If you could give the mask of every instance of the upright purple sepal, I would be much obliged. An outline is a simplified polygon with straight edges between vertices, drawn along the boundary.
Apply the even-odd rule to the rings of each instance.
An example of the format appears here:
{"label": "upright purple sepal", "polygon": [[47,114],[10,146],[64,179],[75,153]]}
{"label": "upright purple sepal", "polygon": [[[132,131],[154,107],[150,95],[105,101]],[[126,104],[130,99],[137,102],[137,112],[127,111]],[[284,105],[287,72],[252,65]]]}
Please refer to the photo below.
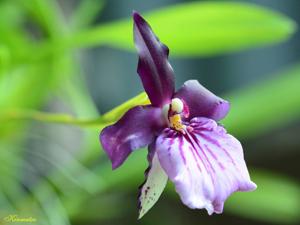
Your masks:
{"label": "upright purple sepal", "polygon": [[103,148],[111,160],[113,169],[119,167],[126,159],[131,152],[136,149],[147,146],[149,144],[153,141],[155,137],[162,128],[164,122],[161,113],[161,109],[150,106],[137,106],[127,111],[123,117],[119,121],[114,124],[103,129],[100,135],[100,141]]}
{"label": "upright purple sepal", "polygon": [[145,90],[153,106],[158,107],[162,107],[164,104],[169,103],[172,96],[174,92],[174,77],[173,70],[171,66],[168,61],[168,57],[169,49],[163,44],[159,40],[155,35],[152,30],[149,24],[136,12],[133,13],[134,27],[134,37],[135,45],[137,49],[139,55],[139,59],[137,71],[142,81]]}
{"label": "upright purple sepal", "polygon": [[229,111],[230,107],[229,102],[217,96],[204,87],[196,80],[190,80],[185,82],[183,86],[175,93],[175,97],[178,98],[183,99],[188,106],[190,112],[189,119],[196,117],[205,117],[210,118],[217,121],[225,117]]}

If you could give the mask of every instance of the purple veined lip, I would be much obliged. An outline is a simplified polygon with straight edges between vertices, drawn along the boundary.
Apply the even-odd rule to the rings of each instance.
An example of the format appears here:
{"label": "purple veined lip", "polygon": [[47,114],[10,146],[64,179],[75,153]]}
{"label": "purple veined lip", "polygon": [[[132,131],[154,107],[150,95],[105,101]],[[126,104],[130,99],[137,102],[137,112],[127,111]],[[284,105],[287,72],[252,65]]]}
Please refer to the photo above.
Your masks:
{"label": "purple veined lip", "polygon": [[139,187],[139,219],[156,203],[163,191],[168,179],[175,183],[175,188],[183,203],[193,209],[200,209],[205,208],[209,214],[216,213],[222,213],[225,200],[235,191],[250,191],[255,189],[256,185],[251,180],[244,159],[242,146],[238,140],[226,132],[225,128],[220,126],[216,123],[226,116],[230,108],[229,102],[217,96],[208,90],[195,80],[186,81],[179,90],[175,92],[174,77],[174,72],[168,60],[169,50],[155,35],[150,26],[138,13],[133,12],[134,29],[134,41],[139,56],[138,67],[137,71],[147,94],[152,104],[145,106],[137,106],[127,111],[120,120],[114,124],[103,129],[100,135],[100,141],[104,150],[112,162],[113,169],[118,168],[134,150],[148,146],[148,158],[149,166],[145,173],[146,181]]}

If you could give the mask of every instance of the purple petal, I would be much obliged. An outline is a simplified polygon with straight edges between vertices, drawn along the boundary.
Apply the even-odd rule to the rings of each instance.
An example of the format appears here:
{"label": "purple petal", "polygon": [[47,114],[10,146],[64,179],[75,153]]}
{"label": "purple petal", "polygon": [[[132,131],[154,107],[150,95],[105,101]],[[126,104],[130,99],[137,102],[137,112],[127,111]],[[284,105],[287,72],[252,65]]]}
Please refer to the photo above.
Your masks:
{"label": "purple petal", "polygon": [[159,41],[159,40],[155,35],[149,25],[138,13],[134,12],[133,14],[134,24],[134,37],[135,45],[138,51],[139,59],[137,71],[142,81],[145,90],[153,106],[160,107],[169,102],[174,92],[174,79],[173,70],[171,66],[168,61],[168,55],[169,51],[167,47]]}
{"label": "purple petal", "polygon": [[161,165],[170,179],[174,182],[176,189],[180,196],[184,204],[191,208],[206,208],[209,214],[216,213],[222,213],[225,200],[234,192],[239,191],[248,191],[253,190],[257,187],[250,179],[248,171],[244,160],[242,147],[239,141],[232,136],[226,133],[225,129],[217,125],[215,121],[207,118],[199,117],[191,120],[191,126],[194,131],[189,131],[184,135],[168,128],[166,128],[156,141],[156,149]]}
{"label": "purple petal", "polygon": [[139,198],[138,196],[139,204],[139,219],[144,215],[146,214],[148,210],[150,210],[157,201],[159,198],[165,187],[167,183],[168,177],[164,171],[161,167],[156,153],[154,148],[155,142],[153,142],[149,147],[148,159],[149,165],[149,166],[145,172],[146,181],[139,187]]}
{"label": "purple petal", "polygon": [[220,120],[226,116],[230,108],[230,104],[226,101],[215,95],[207,89],[200,84],[197,80],[188,80],[184,84],[176,93],[174,97],[178,98],[183,99],[189,108],[190,114],[189,118],[200,117],[205,117],[210,118],[217,121]]}
{"label": "purple petal", "polygon": [[123,117],[119,121],[114,124],[103,129],[100,135],[100,141],[104,150],[105,150],[109,157],[112,162],[113,169],[119,167],[125,160],[131,152],[133,150],[146,146],[152,142],[157,134],[162,128],[164,122],[161,113],[161,109],[150,106],[137,106],[127,111]]}

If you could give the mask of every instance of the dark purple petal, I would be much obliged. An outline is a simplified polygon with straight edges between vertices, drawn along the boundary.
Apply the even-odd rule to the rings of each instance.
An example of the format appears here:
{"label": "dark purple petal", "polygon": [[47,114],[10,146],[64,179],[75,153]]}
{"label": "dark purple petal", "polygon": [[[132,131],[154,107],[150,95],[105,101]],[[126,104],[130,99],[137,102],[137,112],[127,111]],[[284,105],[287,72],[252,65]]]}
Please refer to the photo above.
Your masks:
{"label": "dark purple petal", "polygon": [[156,144],[156,151],[162,167],[174,183],[177,191],[181,198],[184,204],[191,208],[206,208],[209,214],[216,213],[222,213],[225,200],[234,192],[239,191],[248,191],[253,190],[257,187],[250,179],[248,171],[244,160],[242,147],[239,141],[232,136],[226,133],[225,129],[217,125],[215,121],[207,118],[199,117],[191,120],[191,128],[184,135],[168,128],[167,127],[157,139]]}
{"label": "dark purple petal", "polygon": [[176,93],[174,97],[178,98],[183,99],[186,104],[188,105],[190,113],[189,118],[200,117],[205,117],[210,118],[217,121],[220,120],[226,116],[230,108],[229,102],[215,95],[207,89],[200,84],[197,80],[188,80],[184,84]]}
{"label": "dark purple petal", "polygon": [[155,135],[162,129],[164,121],[162,117],[161,109],[150,106],[137,106],[127,111],[123,117],[119,121],[114,124],[103,129],[100,135],[100,141],[104,150],[108,155],[112,163],[113,169],[119,167],[125,160],[131,152],[131,151],[139,148],[144,147],[151,143],[154,139]]}
{"label": "dark purple petal", "polygon": [[145,176],[146,180],[145,181],[139,188],[139,195],[138,199],[139,203],[139,219],[144,215],[146,214],[148,210],[150,210],[157,201],[159,198],[165,187],[167,183],[168,178],[166,174],[162,168],[161,167],[156,153],[154,148],[155,144],[155,142],[153,142],[150,146],[149,144],[148,158],[149,166],[145,172]]}
{"label": "dark purple petal", "polygon": [[137,49],[139,55],[139,59],[137,71],[142,81],[145,90],[153,106],[160,107],[169,102],[174,92],[174,79],[173,70],[171,66],[168,61],[168,55],[169,51],[167,47],[159,41],[159,40],[155,35],[149,25],[138,13],[134,12],[133,14],[134,24],[134,37],[135,45]]}

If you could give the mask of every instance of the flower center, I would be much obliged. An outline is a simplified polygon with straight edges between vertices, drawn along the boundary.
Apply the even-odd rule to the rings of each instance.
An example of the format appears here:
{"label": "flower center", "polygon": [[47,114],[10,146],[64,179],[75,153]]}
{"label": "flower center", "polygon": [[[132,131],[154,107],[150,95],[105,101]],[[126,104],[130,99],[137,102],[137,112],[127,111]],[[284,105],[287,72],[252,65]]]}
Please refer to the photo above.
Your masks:
{"label": "flower center", "polygon": [[187,107],[185,107],[184,103],[181,99],[177,98],[173,98],[170,104],[166,104],[163,108],[163,111],[164,115],[168,122],[169,126],[170,127],[177,131],[184,133],[185,133],[186,126],[183,124],[182,119],[182,115],[186,117],[187,117],[188,113]]}

